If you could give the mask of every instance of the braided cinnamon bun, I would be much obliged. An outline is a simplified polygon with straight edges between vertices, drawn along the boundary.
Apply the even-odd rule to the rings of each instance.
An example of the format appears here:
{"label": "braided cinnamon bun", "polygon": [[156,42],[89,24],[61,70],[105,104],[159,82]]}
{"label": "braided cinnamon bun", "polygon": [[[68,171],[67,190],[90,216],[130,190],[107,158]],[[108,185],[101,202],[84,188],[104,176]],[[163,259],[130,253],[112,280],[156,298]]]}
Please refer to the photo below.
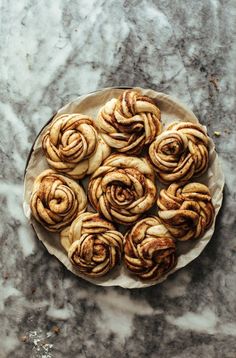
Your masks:
{"label": "braided cinnamon bun", "polygon": [[174,122],[160,135],[152,143],[149,148],[149,159],[160,180],[164,183],[179,182],[185,182],[194,177],[200,176],[207,170],[209,158],[209,153],[208,144],[209,140],[206,132],[203,127],[199,124],[188,122],[184,122],[178,123]]}
{"label": "braided cinnamon bun", "polygon": [[125,235],[124,260],[126,266],[128,270],[143,280],[158,280],[168,272],[173,269],[177,261],[175,244],[171,235],[158,217],[152,216],[143,219],[136,223],[132,229]]}
{"label": "braided cinnamon bun", "polygon": [[215,210],[211,201],[211,195],[207,186],[200,183],[191,183],[184,185],[173,183],[166,189],[161,189],[157,204],[160,210],[159,210],[158,214],[160,218],[172,235],[177,239],[183,241],[196,238],[200,238],[206,232],[213,222]]}
{"label": "braided cinnamon bun", "polygon": [[154,181],[154,175],[153,171],[145,159],[118,154],[113,154],[104,161],[102,166],[93,174],[90,180],[88,188],[88,195],[90,202],[95,209],[105,216],[108,220],[127,225],[134,223],[141,215],[152,207],[155,201],[157,191]]}
{"label": "braided cinnamon bun", "polygon": [[68,175],[75,179],[80,179],[87,175],[92,173],[99,167],[102,162],[110,153],[110,149],[97,132],[92,119],[82,114],[75,113],[73,114],[64,114],[56,118],[52,123],[47,131],[44,135],[42,141],[42,145],[48,164],[55,170]]}
{"label": "braided cinnamon bun", "polygon": [[96,123],[102,133],[102,136],[105,142],[111,147],[116,148],[119,152],[132,155],[135,155],[141,152],[144,146],[152,142],[159,133],[161,129],[161,113],[154,100],[136,91],[127,90],[123,92],[121,96],[117,99],[113,98],[104,105],[99,112]]}
{"label": "braided cinnamon bun", "polygon": [[30,202],[31,211],[34,218],[44,226],[48,231],[60,231],[71,223],[78,214],[84,211],[87,205],[87,199],[83,188],[73,180],[65,176],[59,174],[50,169],[42,172],[35,180],[33,186]]}
{"label": "braided cinnamon bun", "polygon": [[65,229],[61,233],[61,243],[68,253],[68,256],[73,265],[75,265],[80,272],[91,277],[98,277],[103,276],[109,272],[120,262],[123,249],[123,235],[114,228],[113,224],[104,219],[96,213],[85,212],[81,214],[72,222],[71,226]]}

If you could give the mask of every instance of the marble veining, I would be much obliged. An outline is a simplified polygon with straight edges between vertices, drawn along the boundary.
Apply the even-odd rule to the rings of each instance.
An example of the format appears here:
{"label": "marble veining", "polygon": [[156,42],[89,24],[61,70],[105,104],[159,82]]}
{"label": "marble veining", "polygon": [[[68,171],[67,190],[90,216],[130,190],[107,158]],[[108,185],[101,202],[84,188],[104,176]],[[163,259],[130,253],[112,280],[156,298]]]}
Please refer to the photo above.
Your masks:
{"label": "marble veining", "polygon": [[[0,4],[0,99],[1,130],[0,135],[0,235],[1,239],[0,262],[1,267],[0,286],[0,358],[37,357],[43,358],[78,357],[131,357],[198,358],[236,358],[236,225],[235,221],[236,203],[236,178],[235,174],[236,154],[235,85],[235,2],[231,0],[177,0],[125,0],[111,1],[97,0],[63,1],[3,0]],[[130,290],[96,287],[72,275],[55,259],[48,254],[42,244],[38,242],[22,211],[22,191],[24,167],[27,156],[36,134],[56,109],[80,94],[104,87],[120,85],[147,87],[173,95],[192,108],[203,124],[207,125],[209,133],[214,138],[226,178],[223,207],[217,221],[215,235],[201,256],[160,285],[141,290]],[[219,137],[214,136],[215,131],[221,132]]]}

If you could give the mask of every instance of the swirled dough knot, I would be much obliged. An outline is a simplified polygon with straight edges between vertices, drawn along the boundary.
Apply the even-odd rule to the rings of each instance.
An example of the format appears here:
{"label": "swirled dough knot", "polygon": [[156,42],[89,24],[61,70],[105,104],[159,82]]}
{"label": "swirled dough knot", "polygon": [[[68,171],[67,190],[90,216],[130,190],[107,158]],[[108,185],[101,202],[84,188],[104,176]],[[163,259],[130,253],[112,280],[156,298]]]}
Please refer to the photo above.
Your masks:
{"label": "swirled dough knot", "polygon": [[201,237],[211,225],[213,221],[215,211],[211,199],[210,191],[207,186],[200,183],[191,183],[184,185],[173,183],[166,189],[161,190],[157,203],[160,210],[158,211],[159,216],[168,229],[175,238],[182,241]]}
{"label": "swirled dough knot", "polygon": [[117,222],[126,225],[134,223],[141,215],[152,207],[155,201],[156,195],[156,187],[154,181],[154,172],[148,163],[145,159],[118,154],[113,154],[104,161],[102,166],[94,173],[90,180],[88,188],[88,197],[93,207],[107,218],[108,220]]}
{"label": "swirled dough knot", "polygon": [[199,124],[188,122],[182,122],[180,123],[174,122],[160,135],[152,142],[149,148],[149,159],[160,180],[165,183],[178,182],[185,182],[193,177],[197,177],[203,174],[207,170],[209,157],[208,146],[209,139],[203,127]]}
{"label": "swirled dough knot", "polygon": [[80,272],[91,277],[96,277],[103,276],[116,266],[120,262],[123,250],[123,241],[124,239],[122,234],[116,230],[113,224],[104,219],[96,213],[89,213],[87,212],[80,215],[72,222],[71,226],[65,229],[61,233],[61,242],[63,246],[68,252],[68,256],[73,265],[75,265]]}
{"label": "swirled dough knot", "polygon": [[161,113],[154,100],[136,91],[127,90],[117,99],[113,98],[104,105],[99,112],[96,122],[97,125],[100,129],[105,142],[111,147],[115,148],[120,152],[127,154],[134,155],[140,153],[144,146],[152,142],[159,133],[161,129]]}
{"label": "swirled dough knot", "polygon": [[48,231],[60,231],[71,223],[79,213],[85,210],[87,203],[87,198],[83,189],[80,185],[73,180],[65,176],[59,174],[50,169],[42,172],[35,180],[33,186],[30,202],[31,211],[34,218],[44,226]]}
{"label": "swirled dough knot", "polygon": [[143,219],[136,223],[132,229],[125,235],[124,260],[127,269],[139,277],[143,280],[158,280],[175,266],[177,261],[176,256],[176,247],[171,235],[158,217],[152,216]]}
{"label": "swirled dough knot", "polygon": [[49,165],[55,170],[59,172],[65,173],[75,179],[79,179],[94,172],[99,167],[101,163],[110,153],[110,147],[104,142],[102,138],[97,132],[92,119],[84,115],[75,113],[73,114],[64,114],[55,118],[49,128],[44,135],[42,141],[42,147],[45,153]]}

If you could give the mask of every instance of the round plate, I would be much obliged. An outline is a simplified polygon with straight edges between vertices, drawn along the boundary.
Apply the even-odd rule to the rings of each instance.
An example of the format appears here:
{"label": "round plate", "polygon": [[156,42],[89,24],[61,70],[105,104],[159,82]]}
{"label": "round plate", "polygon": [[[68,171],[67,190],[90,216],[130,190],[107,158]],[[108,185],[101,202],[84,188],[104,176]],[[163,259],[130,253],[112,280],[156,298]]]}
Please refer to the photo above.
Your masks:
{"label": "round plate", "polygon": [[[65,113],[80,113],[88,115],[93,118],[95,118],[101,106],[113,97],[117,98],[127,87],[120,87],[118,88],[107,88],[85,95],[80,96],[57,111],[55,115],[46,123],[36,138],[31,150],[26,164],[24,186],[24,201],[23,205],[25,214],[30,221],[39,239],[43,242],[49,253],[57,257],[70,271],[86,280],[98,285],[107,286],[120,286],[126,288],[136,288],[147,287],[163,281],[172,273],[185,266],[197,257],[203,250],[213,235],[215,224],[215,220],[221,206],[223,197],[224,176],[220,166],[219,160],[212,139],[210,139],[209,166],[208,171],[201,177],[194,180],[205,184],[209,187],[212,197],[212,201],[215,208],[215,218],[211,227],[201,239],[184,242],[177,242],[178,263],[176,267],[158,281],[148,282],[143,282],[128,272],[122,264],[106,276],[99,278],[90,278],[81,274],[70,262],[66,253],[60,243],[59,234],[49,232],[42,227],[31,215],[29,203],[33,183],[35,178],[44,170],[49,168],[41,148],[41,138],[47,129],[50,122],[55,116]],[[191,110],[177,100],[165,94],[148,89],[133,88],[154,99],[162,114],[162,121],[164,126],[174,121],[189,121],[198,124],[198,120]],[[85,189],[87,188],[88,178],[86,178],[81,181]],[[157,190],[164,186],[156,180]],[[157,206],[151,211],[152,215],[157,213]],[[89,205],[87,211],[94,211]]]}

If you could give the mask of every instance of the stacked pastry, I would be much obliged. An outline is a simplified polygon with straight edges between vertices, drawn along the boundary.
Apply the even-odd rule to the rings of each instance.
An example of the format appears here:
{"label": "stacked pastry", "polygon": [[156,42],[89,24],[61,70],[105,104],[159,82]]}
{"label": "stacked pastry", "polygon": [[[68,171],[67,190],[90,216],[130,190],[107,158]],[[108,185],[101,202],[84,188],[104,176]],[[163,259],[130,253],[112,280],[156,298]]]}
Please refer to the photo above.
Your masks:
{"label": "stacked pastry", "polygon": [[[79,273],[92,277],[100,277],[106,275],[123,261],[128,273],[142,280],[159,280],[175,267],[178,260],[176,250],[178,242],[201,238],[210,227],[214,218],[214,211],[209,190],[206,185],[198,182],[191,182],[192,178],[199,177],[207,171],[209,159],[209,141],[206,131],[201,125],[188,122],[172,123],[164,131],[161,122],[161,113],[155,101],[137,91],[128,90],[123,92],[119,98],[113,98],[103,105],[94,119],[80,113],[64,114],[55,117],[42,136],[42,149],[50,169],[45,170],[35,179],[30,202],[32,215],[47,230],[60,233],[61,244],[66,252],[71,263]],[[87,195],[79,181],[90,175]],[[169,185],[158,193],[156,178],[161,182]],[[95,212],[87,212],[87,197]],[[123,237],[116,224],[122,225],[126,232]],[[152,208],[156,209],[156,216],[149,215]]]}

